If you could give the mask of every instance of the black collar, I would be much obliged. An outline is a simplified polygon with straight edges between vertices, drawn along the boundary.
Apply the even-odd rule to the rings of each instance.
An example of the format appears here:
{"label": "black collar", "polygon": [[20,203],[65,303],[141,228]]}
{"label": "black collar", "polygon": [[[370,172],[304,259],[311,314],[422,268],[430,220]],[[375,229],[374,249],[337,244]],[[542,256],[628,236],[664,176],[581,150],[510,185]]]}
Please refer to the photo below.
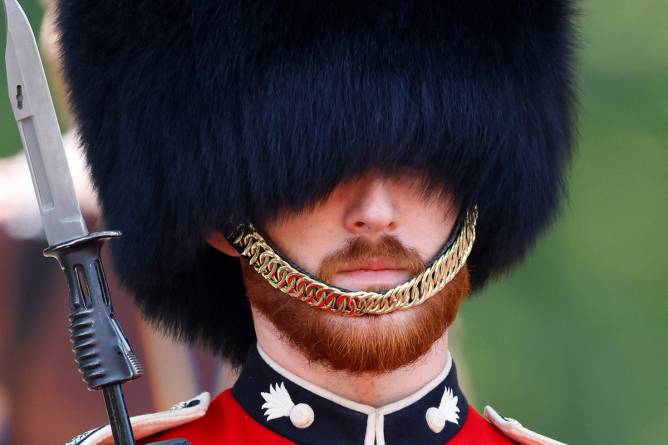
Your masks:
{"label": "black collar", "polygon": [[[233,395],[251,417],[270,430],[299,444],[337,444],[394,445],[407,444],[442,445],[451,439],[465,423],[468,413],[468,404],[458,385],[455,367],[451,360],[440,375],[413,395],[384,407],[376,408],[344,399],[301,379],[279,366],[262,351],[253,348],[239,378],[233,388]],[[448,419],[439,431],[439,419]]]}

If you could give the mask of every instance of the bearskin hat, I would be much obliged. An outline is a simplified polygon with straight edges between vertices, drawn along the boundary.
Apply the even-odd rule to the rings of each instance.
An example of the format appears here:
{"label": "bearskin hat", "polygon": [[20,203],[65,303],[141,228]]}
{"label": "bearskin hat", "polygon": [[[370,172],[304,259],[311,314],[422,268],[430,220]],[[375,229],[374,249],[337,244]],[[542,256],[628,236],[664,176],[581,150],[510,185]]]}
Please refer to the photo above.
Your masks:
{"label": "bearskin hat", "polygon": [[109,228],[121,230],[125,236],[111,244],[116,270],[147,316],[189,341],[202,341],[239,364],[255,338],[237,258],[228,257],[208,246],[205,238],[215,230],[227,233],[243,222],[260,223],[283,209],[302,209],[324,197],[341,181],[374,168],[389,175],[407,167],[425,172],[430,187],[450,189],[464,206],[478,204],[478,236],[468,263],[475,289],[519,260],[553,218],[564,191],[564,171],[570,155],[573,132],[574,4],[567,0],[308,1],[304,0],[123,0],[91,3],[85,0],[60,0],[58,11],[62,54],[72,107]]}

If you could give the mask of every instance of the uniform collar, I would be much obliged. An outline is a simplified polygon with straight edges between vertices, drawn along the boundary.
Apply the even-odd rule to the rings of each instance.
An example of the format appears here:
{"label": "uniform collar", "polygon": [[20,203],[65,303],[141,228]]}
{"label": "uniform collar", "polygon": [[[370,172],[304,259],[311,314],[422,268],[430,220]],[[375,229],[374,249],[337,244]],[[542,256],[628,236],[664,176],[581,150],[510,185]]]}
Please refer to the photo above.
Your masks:
{"label": "uniform collar", "polygon": [[458,384],[455,367],[450,357],[444,369],[438,376],[415,393],[394,403],[377,408],[345,399],[306,381],[286,370],[276,363],[258,346],[251,351],[242,372],[233,389],[233,395],[251,417],[270,430],[299,444],[362,444],[366,445],[425,444],[441,445],[448,442],[464,426],[468,413],[468,404]]}

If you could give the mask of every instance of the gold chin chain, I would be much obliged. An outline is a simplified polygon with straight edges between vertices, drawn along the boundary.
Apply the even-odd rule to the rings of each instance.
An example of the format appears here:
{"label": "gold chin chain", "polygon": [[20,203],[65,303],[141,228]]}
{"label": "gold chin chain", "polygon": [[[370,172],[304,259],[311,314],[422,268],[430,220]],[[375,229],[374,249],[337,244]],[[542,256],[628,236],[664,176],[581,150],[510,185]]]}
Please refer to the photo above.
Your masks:
{"label": "gold chin chain", "polygon": [[248,259],[250,266],[273,287],[293,298],[315,307],[351,316],[386,314],[398,310],[420,305],[440,291],[454,278],[466,261],[474,243],[477,214],[477,207],[468,211],[453,244],[434,262],[422,272],[411,279],[381,294],[369,291],[345,291],[326,284],[296,269],[281,257],[252,225],[241,225],[232,240],[242,256]]}

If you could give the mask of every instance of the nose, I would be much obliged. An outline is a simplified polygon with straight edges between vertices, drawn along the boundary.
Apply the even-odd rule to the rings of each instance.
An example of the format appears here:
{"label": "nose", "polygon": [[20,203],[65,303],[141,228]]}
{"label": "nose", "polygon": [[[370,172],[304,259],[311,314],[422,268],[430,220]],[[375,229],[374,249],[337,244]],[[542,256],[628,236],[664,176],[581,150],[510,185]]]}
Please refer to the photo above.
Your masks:
{"label": "nose", "polygon": [[390,233],[397,228],[399,214],[392,200],[392,194],[385,181],[381,179],[376,179],[366,182],[360,182],[356,188],[351,191],[350,199],[344,215],[344,224],[347,230],[353,234],[358,236],[362,235],[371,236],[381,235]]}

